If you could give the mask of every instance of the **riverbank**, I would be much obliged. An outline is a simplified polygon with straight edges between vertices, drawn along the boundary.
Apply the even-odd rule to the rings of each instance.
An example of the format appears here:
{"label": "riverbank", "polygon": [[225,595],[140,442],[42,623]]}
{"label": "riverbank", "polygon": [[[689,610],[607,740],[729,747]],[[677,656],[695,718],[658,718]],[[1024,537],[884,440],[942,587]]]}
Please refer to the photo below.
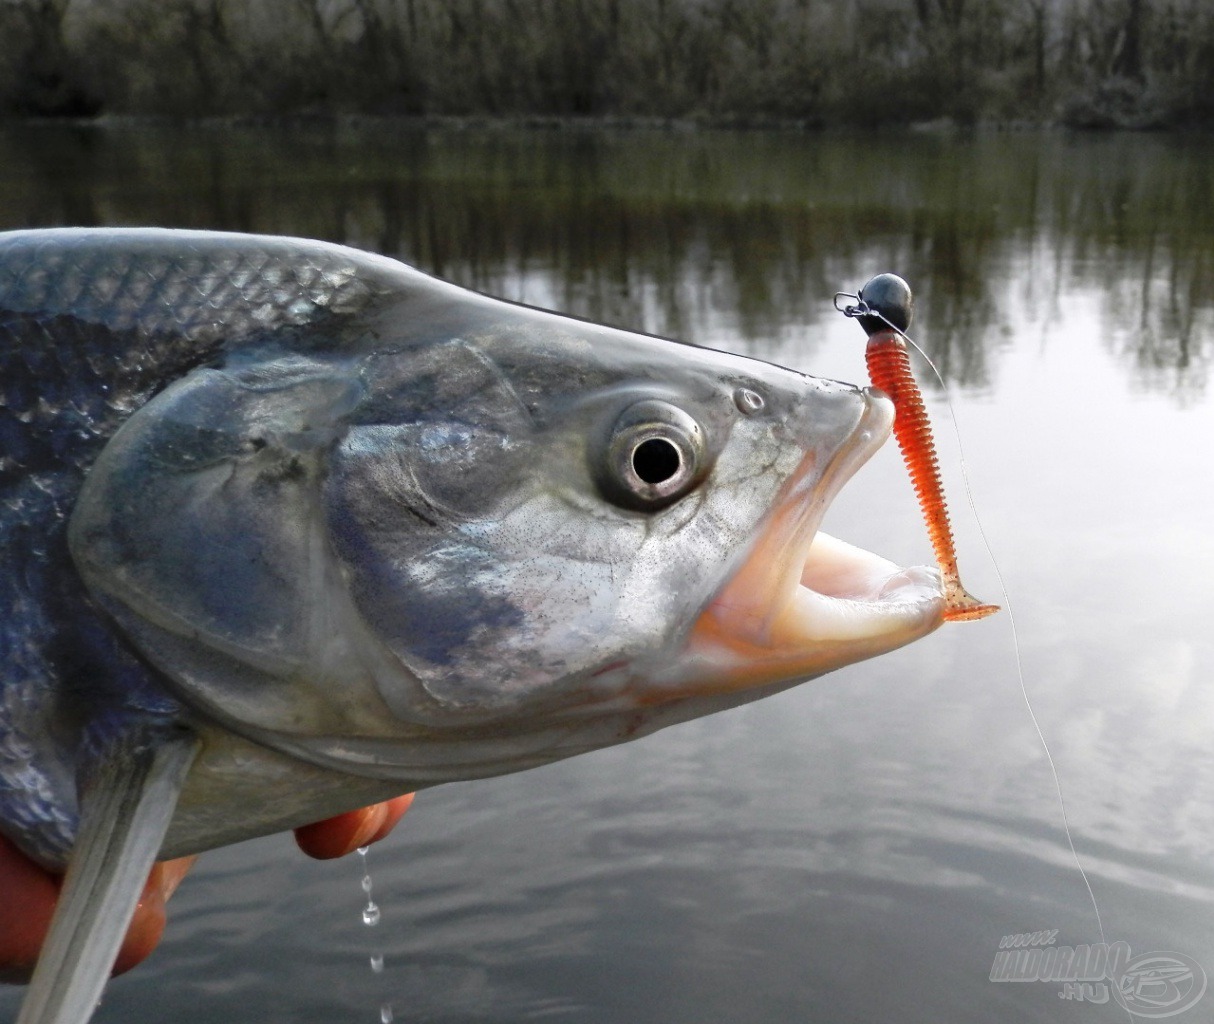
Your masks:
{"label": "riverbank", "polygon": [[925,123],[1062,125],[1081,128],[1163,129],[1214,125],[1214,10],[1202,0],[626,0],[261,0],[256,5],[235,0],[11,0],[0,6],[0,115],[67,117],[133,115],[181,117],[373,114],[534,120],[653,121],[735,127],[830,127]]}

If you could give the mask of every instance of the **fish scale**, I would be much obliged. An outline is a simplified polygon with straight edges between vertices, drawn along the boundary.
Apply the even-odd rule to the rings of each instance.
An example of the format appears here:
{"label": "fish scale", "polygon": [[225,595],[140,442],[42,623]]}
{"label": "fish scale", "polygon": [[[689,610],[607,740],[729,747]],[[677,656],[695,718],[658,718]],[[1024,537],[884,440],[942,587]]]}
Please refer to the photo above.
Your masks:
{"label": "fish scale", "polygon": [[[0,273],[0,290],[9,311],[26,313],[54,309],[120,331],[138,326],[145,335],[153,337],[162,331],[192,341],[204,341],[209,336],[239,337],[254,328],[306,322],[319,306],[341,313],[359,309],[368,297],[367,283],[357,278],[351,266],[322,251],[309,254],[310,262],[292,265],[282,252],[256,248],[205,253],[127,252],[88,248],[86,232],[75,246],[34,242],[18,254],[11,250],[23,240],[10,243]],[[224,311],[219,321],[214,310]]]}
{"label": "fish scale", "polygon": [[[297,325],[305,321],[296,299],[304,297],[309,311],[331,301],[340,308],[353,308],[368,289],[339,268],[300,275],[287,268],[265,284],[256,284],[269,266],[283,266],[283,255],[257,250],[207,256],[177,256],[88,247],[86,232],[75,246],[47,243],[42,234],[9,236],[0,247],[0,481],[0,561],[6,569],[0,585],[0,694],[4,696],[9,742],[0,749],[0,819],[22,821],[32,853],[52,863],[61,858],[74,830],[75,808],[50,802],[45,767],[34,766],[30,753],[53,713],[57,685],[73,685],[74,661],[85,661],[97,699],[110,690],[116,700],[163,708],[150,676],[102,625],[96,607],[79,590],[64,540],[67,517],[88,467],[123,422],[165,384],[218,357],[227,344],[275,323],[262,309],[274,289],[282,300],[282,321]],[[28,800],[29,779],[39,779],[34,800]]]}

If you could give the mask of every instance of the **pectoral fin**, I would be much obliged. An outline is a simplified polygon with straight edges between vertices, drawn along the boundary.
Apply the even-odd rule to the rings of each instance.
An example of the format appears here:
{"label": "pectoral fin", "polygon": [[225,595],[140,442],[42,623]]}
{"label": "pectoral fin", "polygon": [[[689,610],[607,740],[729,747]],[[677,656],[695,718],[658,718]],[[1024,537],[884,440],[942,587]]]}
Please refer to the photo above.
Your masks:
{"label": "pectoral fin", "polygon": [[100,759],[82,800],[81,824],[51,927],[16,1024],[84,1024],[90,1017],[108,979],[117,954],[171,820],[183,781],[199,747],[192,733],[181,731],[153,737],[133,736],[113,744]]}

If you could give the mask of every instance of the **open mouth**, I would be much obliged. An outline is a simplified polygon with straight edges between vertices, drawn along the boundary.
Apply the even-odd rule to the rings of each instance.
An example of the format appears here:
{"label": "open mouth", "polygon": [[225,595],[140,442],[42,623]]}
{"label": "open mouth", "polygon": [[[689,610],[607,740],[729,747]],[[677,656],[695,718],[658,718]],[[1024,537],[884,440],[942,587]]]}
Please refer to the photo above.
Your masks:
{"label": "open mouth", "polygon": [[690,638],[700,660],[710,661],[726,673],[725,688],[759,685],[787,678],[803,678],[894,649],[935,629],[942,622],[943,600],[938,570],[921,566],[903,568],[888,560],[817,530],[832,498],[889,436],[893,418],[893,405],[881,394],[866,389],[866,408],[850,441],[819,474],[811,453],[784,487],[774,513],[741,568],[719,592],[694,625]]}

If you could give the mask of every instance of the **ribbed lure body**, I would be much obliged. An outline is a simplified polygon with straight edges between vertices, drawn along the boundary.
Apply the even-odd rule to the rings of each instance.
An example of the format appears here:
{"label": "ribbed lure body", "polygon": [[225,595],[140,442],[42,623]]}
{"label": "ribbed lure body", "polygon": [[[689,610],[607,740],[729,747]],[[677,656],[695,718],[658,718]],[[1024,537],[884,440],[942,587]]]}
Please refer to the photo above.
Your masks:
{"label": "ribbed lure body", "polygon": [[945,600],[944,618],[948,621],[962,621],[983,618],[999,610],[999,606],[981,602],[968,593],[960,582],[955,549],[930,424],[925,406],[911,369],[906,343],[898,332],[887,329],[871,334],[866,349],[866,363],[873,386],[885,392],[894,403],[896,412],[893,430],[923,514],[938,565],[942,574]]}

